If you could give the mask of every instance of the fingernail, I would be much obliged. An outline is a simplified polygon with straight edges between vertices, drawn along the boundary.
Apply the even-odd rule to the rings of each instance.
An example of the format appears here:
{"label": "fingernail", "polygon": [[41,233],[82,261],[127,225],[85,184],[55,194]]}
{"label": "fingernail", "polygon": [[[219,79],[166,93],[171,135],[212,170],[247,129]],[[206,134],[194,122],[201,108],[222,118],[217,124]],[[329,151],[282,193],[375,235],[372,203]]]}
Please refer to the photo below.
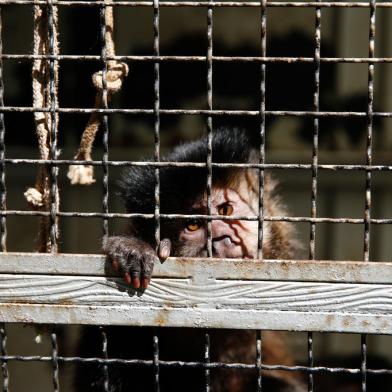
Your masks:
{"label": "fingernail", "polygon": [[143,278],[142,281],[142,288],[145,289],[148,287],[150,280],[149,278]]}
{"label": "fingernail", "polygon": [[140,287],[140,279],[136,277],[132,278],[132,284],[135,289],[141,288]]}
{"label": "fingernail", "polygon": [[160,243],[159,245],[158,254],[159,257],[162,264],[170,255],[171,251],[171,241],[168,239],[163,239]]}
{"label": "fingernail", "polygon": [[129,273],[127,272],[125,272],[124,276],[124,280],[126,284],[130,285],[131,283],[131,277]]}

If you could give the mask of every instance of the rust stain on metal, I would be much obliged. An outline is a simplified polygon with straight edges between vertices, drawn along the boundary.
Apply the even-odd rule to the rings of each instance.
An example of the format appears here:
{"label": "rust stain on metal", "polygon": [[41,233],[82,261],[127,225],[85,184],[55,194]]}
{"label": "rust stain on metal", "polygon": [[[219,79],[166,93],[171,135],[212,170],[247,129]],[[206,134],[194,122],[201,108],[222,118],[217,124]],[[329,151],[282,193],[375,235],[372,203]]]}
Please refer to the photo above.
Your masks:
{"label": "rust stain on metal", "polygon": [[366,328],[366,327],[370,326],[371,323],[369,321],[365,320],[364,319],[361,323],[362,326]]}
{"label": "rust stain on metal", "polygon": [[154,324],[155,322],[157,326],[165,326],[168,324],[169,314],[170,310],[166,308],[161,308],[163,309],[159,310],[154,320]]}
{"label": "rust stain on metal", "polygon": [[326,320],[326,324],[329,326],[333,324],[334,320],[334,318],[335,318],[333,314],[329,314],[328,316],[327,314]]}

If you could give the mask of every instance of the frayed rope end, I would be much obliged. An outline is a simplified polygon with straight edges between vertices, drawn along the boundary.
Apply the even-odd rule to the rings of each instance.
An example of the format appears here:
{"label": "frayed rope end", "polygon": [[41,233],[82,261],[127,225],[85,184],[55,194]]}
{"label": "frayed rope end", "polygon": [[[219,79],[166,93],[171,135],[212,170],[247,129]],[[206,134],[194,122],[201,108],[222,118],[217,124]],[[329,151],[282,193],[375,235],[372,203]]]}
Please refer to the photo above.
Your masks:
{"label": "frayed rope end", "polygon": [[42,193],[35,188],[28,188],[24,194],[25,197],[28,203],[34,207],[42,207],[43,205],[43,197]]}
{"label": "frayed rope end", "polygon": [[96,182],[93,175],[94,171],[93,170],[93,166],[89,165],[73,165],[71,166],[70,166],[68,171],[67,176],[70,181],[72,185],[80,184],[81,185],[90,185]]}

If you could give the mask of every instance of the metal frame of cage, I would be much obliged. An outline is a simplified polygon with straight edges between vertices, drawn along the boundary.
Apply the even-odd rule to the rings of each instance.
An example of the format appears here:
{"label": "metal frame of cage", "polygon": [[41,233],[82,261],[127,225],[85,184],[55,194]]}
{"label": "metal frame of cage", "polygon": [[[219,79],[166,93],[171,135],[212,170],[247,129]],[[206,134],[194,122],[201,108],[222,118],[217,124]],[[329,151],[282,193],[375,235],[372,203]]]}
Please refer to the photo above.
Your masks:
{"label": "metal frame of cage", "polygon": [[[105,381],[103,391],[109,391],[109,364],[142,364],[154,367],[156,391],[159,391],[159,368],[166,366],[205,368],[205,389],[209,391],[209,370],[217,368],[254,369],[258,372],[257,390],[262,391],[262,370],[304,371],[308,376],[308,389],[313,392],[313,374],[321,372],[361,374],[362,391],[366,391],[366,374],[392,374],[392,369],[368,369],[366,333],[392,334],[392,262],[369,263],[370,227],[374,224],[392,224],[392,219],[372,219],[371,214],[371,181],[373,171],[392,171],[392,165],[372,165],[372,146],[373,118],[378,117],[392,117],[392,112],[374,112],[373,107],[374,64],[379,63],[392,63],[392,57],[375,57],[376,8],[392,8],[392,2],[336,2],[318,1],[308,2],[266,1],[115,1],[110,7],[153,7],[154,56],[107,56],[105,44],[105,1],[0,0],[0,5],[39,5],[48,8],[50,51],[49,55],[3,54],[0,39],[0,59],[48,59],[52,71],[58,61],[101,61],[103,78],[102,109],[64,108],[53,106],[44,108],[5,106],[1,60],[0,65],[0,223],[1,249],[6,250],[6,217],[12,215],[49,216],[51,221],[51,243],[56,244],[56,216],[102,218],[104,235],[108,235],[108,219],[142,217],[156,220],[155,238],[158,243],[160,219],[187,218],[183,215],[160,214],[159,187],[159,168],[163,166],[188,167],[192,166],[207,167],[207,196],[208,214],[196,216],[207,220],[209,258],[204,260],[171,258],[165,264],[156,266],[151,287],[143,296],[118,290],[121,280],[107,272],[103,256],[87,255],[4,253],[0,255],[0,359],[3,375],[2,384],[3,392],[9,389],[8,361],[39,361],[53,363],[53,391],[59,391],[59,363],[92,362],[102,366]],[[361,333],[361,367],[353,369],[313,366],[313,332],[308,332],[308,366],[263,365],[260,331],[256,340],[257,356],[254,364],[228,363],[211,363],[209,356],[210,341],[206,333],[204,362],[163,361],[159,357],[159,336],[153,336],[154,354],[150,360],[108,358],[105,324],[266,329],[276,329],[302,331],[328,331]],[[252,217],[232,217],[227,219],[257,220],[261,229],[264,221],[308,222],[310,226],[309,260],[247,260],[213,259],[211,248],[211,220],[220,218],[211,215],[211,186],[212,167],[244,167],[259,168],[260,189],[259,214]],[[58,355],[55,325],[51,334],[52,352],[50,356],[19,356],[7,354],[7,338],[5,326],[7,322],[95,324],[102,327],[102,358],[63,357]],[[370,10],[368,58],[320,57],[322,7],[365,8]],[[306,7],[315,9],[314,57],[268,57],[266,49],[267,11],[268,7]],[[368,63],[368,103],[366,112],[342,112],[320,111],[319,102],[320,65],[324,63]],[[266,65],[273,62],[292,63],[312,63],[314,67],[314,88],[313,111],[270,111],[265,109],[265,91]],[[207,12],[207,56],[160,56],[159,12],[160,7],[204,7]],[[335,116],[367,118],[366,164],[362,165],[318,165],[318,144],[319,118]],[[260,57],[213,56],[213,16],[215,7],[252,7],[260,11]],[[54,55],[53,40],[53,7],[98,7],[100,14],[102,47],[101,56],[73,55]],[[365,214],[362,219],[317,217],[317,180],[318,170],[360,170],[366,173],[365,196]],[[224,115],[243,115],[260,117],[260,160],[257,165],[212,163],[213,117]],[[314,127],[312,164],[266,164],[265,159],[265,116],[295,116],[312,118]],[[154,109],[113,109],[108,106],[106,81],[107,61],[113,59],[125,61],[148,61],[154,63]],[[197,61],[207,63],[207,110],[160,109],[160,63],[165,61]],[[108,205],[108,182],[109,166],[149,165],[155,168],[156,186],[155,190],[156,202],[154,214],[130,214],[110,213]],[[312,171],[311,208],[310,217],[264,216],[263,205],[264,169],[299,169]],[[167,115],[187,114],[206,116],[208,148],[208,157],[205,163],[160,162],[160,114]],[[256,62],[260,64],[260,108],[255,111],[213,109],[213,62]],[[57,159],[56,113],[94,113],[102,113],[104,152],[102,161],[78,161]],[[49,112],[52,119],[51,160],[5,158],[4,112]],[[89,213],[56,211],[57,166],[82,163],[103,167],[103,187],[102,212]],[[154,116],[155,152],[153,162],[109,161],[108,116],[113,113],[146,114]],[[28,165],[47,164],[51,169],[51,211],[24,211],[6,210],[5,168],[7,164]],[[360,224],[365,226],[363,262],[315,261],[316,222]],[[214,298],[210,287],[222,294],[239,287],[243,288],[240,296]],[[260,228],[258,244],[262,253],[263,232]],[[50,91],[54,95],[54,78],[51,74]],[[170,299],[159,294],[171,291]],[[201,294],[206,291],[210,300]]]}

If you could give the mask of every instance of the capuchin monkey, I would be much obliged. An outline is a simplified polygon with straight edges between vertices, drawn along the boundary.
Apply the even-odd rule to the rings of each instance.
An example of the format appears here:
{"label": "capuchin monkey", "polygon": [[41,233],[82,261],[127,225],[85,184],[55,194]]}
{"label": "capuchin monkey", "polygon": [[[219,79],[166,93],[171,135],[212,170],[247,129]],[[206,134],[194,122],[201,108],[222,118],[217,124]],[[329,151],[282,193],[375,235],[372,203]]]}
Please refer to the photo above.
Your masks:
{"label": "capuchin monkey", "polygon": [[[107,237],[104,241],[103,249],[114,270],[118,272],[130,289],[148,290],[154,263],[165,260],[168,256],[207,257],[207,225],[205,221],[196,219],[161,219],[161,243],[156,247],[154,234],[155,224],[154,220],[138,218],[131,220],[127,235]],[[258,221],[224,220],[228,216],[256,216],[259,210],[259,173],[257,169],[241,168],[212,168],[211,214],[221,216],[223,220],[212,220],[212,256],[222,258],[234,258],[253,259],[258,257]],[[171,328],[107,327],[109,358],[146,359],[151,360],[153,353],[152,345],[154,333],[159,335],[159,358],[163,360],[204,361],[204,330],[188,328]],[[208,214],[206,190],[207,169],[199,167],[171,167],[159,169],[160,187],[160,213],[165,214]],[[242,330],[209,330],[211,346],[211,362],[241,363],[256,364],[256,336],[254,331]],[[133,166],[125,172],[121,181],[121,194],[128,212],[149,214],[155,211],[155,168],[145,166]],[[218,163],[258,163],[258,155],[243,132],[235,129],[222,129],[214,132],[212,142],[212,161]],[[152,366],[111,364],[109,368],[109,392],[154,391],[154,374]],[[263,258],[286,259],[291,258],[298,247],[291,225],[283,222],[263,222]],[[201,391],[205,389],[204,369],[184,367],[178,368],[160,366],[160,391]],[[253,369],[211,369],[211,391],[222,391],[239,392],[256,390],[257,372]],[[293,360],[283,334],[278,332],[262,332],[263,363],[292,366]],[[263,372],[263,392],[304,392],[305,388],[300,373],[276,370]],[[180,146],[161,160],[169,162],[207,162],[207,139],[203,138]],[[103,391],[103,372],[97,369],[96,365],[81,364],[77,376],[77,392]],[[265,176],[264,193],[264,212],[266,216],[285,215],[285,211],[279,199],[274,193],[276,184],[269,176]],[[101,356],[99,330],[86,327],[81,340],[81,350],[84,355]]]}

